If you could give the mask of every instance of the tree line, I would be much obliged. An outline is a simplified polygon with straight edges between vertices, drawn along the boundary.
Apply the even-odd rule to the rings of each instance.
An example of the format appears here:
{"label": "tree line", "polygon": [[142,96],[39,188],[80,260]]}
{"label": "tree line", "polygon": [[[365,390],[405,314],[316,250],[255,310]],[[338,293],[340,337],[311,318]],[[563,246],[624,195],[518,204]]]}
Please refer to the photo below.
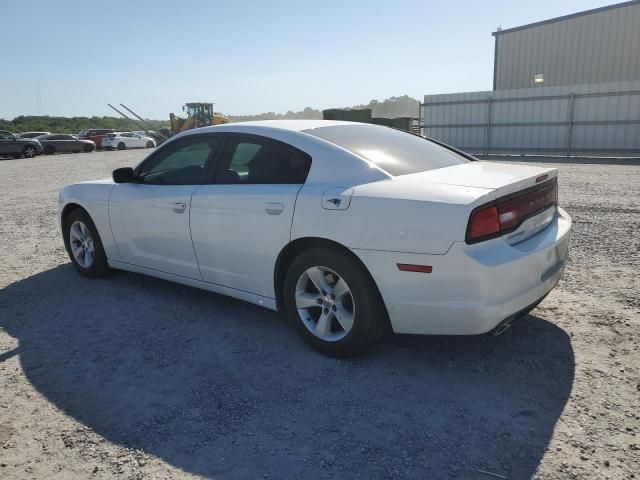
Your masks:
{"label": "tree line", "polygon": [[[81,130],[93,128],[110,128],[118,131],[137,130],[141,129],[129,119],[108,116],[78,117],[38,116],[19,116],[11,120],[0,119],[0,130],[5,130],[13,132],[42,131],[61,133],[75,133]],[[373,117],[386,117],[391,118],[408,116],[417,117],[420,102],[406,95],[398,97],[391,97],[382,101],[372,100],[367,104],[344,108],[371,108]],[[290,111],[283,113],[267,112],[254,115],[227,115],[232,122],[259,120],[286,119],[322,119],[322,111],[311,107],[296,112]],[[168,120],[144,120],[155,130],[162,127],[169,127],[169,122]]]}

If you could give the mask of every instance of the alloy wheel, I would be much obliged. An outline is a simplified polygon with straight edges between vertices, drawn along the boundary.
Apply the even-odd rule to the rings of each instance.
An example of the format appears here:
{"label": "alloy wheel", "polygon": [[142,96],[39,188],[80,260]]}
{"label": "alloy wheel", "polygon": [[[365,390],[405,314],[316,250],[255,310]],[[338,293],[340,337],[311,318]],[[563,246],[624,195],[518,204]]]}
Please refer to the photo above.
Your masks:
{"label": "alloy wheel", "polygon": [[296,307],[300,318],[307,329],[317,337],[324,341],[334,342],[340,340],[349,334],[353,327],[355,312],[355,305],[351,291],[345,280],[334,271],[326,267],[315,266],[308,269],[301,274],[296,285],[295,296]]}
{"label": "alloy wheel", "polygon": [[82,221],[74,221],[70,229],[70,246],[72,254],[77,263],[83,268],[90,268],[94,262],[95,254],[93,239],[89,229]]}

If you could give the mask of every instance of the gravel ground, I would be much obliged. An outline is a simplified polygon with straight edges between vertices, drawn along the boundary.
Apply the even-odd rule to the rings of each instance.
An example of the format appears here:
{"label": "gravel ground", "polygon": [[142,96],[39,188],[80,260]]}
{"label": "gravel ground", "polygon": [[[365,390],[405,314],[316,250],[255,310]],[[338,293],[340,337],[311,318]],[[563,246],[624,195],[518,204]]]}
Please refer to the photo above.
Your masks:
{"label": "gravel ground", "polygon": [[175,478],[198,476],[226,479],[297,478],[627,479],[640,473],[640,287],[638,277],[640,237],[640,165],[553,163],[561,171],[561,202],[575,220],[570,263],[563,281],[539,307],[500,337],[389,337],[366,357],[347,361],[325,358],[309,350],[278,314],[221,296],[130,273],[116,272],[105,279],[90,281],[75,273],[64,251],[55,220],[57,191],[66,183],[108,176],[113,168],[137,163],[145,151],[124,151],[0,161],[0,479]]}

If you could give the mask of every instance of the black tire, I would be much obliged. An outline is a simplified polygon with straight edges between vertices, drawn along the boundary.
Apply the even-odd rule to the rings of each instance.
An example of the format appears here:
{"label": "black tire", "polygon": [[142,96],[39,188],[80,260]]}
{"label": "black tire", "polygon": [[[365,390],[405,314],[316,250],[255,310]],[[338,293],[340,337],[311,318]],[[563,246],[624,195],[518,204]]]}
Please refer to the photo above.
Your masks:
{"label": "black tire", "polygon": [[[341,358],[350,357],[364,353],[376,343],[388,328],[389,323],[386,309],[375,283],[363,266],[350,254],[335,248],[317,247],[303,251],[293,260],[286,273],[283,291],[283,303],[287,317],[293,322],[302,338],[315,350],[328,356]],[[323,267],[333,271],[346,282],[350,290],[355,313],[351,330],[341,339],[334,341],[323,340],[312,333],[298,314],[295,297],[298,281],[306,270],[315,266]]]}
{"label": "black tire", "polygon": [[44,149],[44,153],[48,155],[51,155],[55,153],[55,148],[51,145],[47,145]]}
{"label": "black tire", "polygon": [[118,143],[117,148],[119,150],[124,150],[126,149],[126,145],[123,142],[119,142],[121,143]]}
{"label": "black tire", "polygon": [[[62,230],[65,247],[72,263],[78,272],[84,276],[91,278],[96,278],[101,277],[108,273],[110,269],[108,265],[106,255],[97,230],[91,218],[87,212],[81,208],[77,208],[70,213],[65,220]],[[89,230],[93,239],[94,255],[93,261],[90,266],[86,268],[78,263],[71,250],[70,241],[70,234],[71,226],[77,221],[82,222]]]}
{"label": "black tire", "polygon": [[155,146],[153,142],[152,141],[148,141],[146,144],[146,148],[153,148]]}
{"label": "black tire", "polygon": [[90,145],[86,145],[83,147],[83,151],[86,153],[89,153],[93,151],[94,149],[94,147]]}
{"label": "black tire", "polygon": [[26,145],[28,146],[25,146],[22,152],[22,156],[23,154],[25,158],[34,158],[37,154],[37,150],[35,146],[31,145]]}

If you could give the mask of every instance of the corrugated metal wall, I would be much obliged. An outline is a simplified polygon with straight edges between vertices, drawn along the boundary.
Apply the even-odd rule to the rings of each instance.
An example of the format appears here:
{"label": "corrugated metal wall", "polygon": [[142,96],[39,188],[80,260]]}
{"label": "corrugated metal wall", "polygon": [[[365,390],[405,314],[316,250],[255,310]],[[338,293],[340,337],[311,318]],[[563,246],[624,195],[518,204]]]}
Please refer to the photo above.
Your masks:
{"label": "corrugated metal wall", "polygon": [[534,25],[496,32],[496,60],[494,76],[494,90],[534,87],[534,74],[544,74],[544,86],[554,86],[640,80],[640,1],[623,6],[615,6],[593,13],[573,16],[563,20],[544,22]]}
{"label": "corrugated metal wall", "polygon": [[439,95],[425,95],[421,110],[421,125],[423,134],[474,154],[529,153],[563,155],[640,156],[640,81],[597,84],[460,93]]}

